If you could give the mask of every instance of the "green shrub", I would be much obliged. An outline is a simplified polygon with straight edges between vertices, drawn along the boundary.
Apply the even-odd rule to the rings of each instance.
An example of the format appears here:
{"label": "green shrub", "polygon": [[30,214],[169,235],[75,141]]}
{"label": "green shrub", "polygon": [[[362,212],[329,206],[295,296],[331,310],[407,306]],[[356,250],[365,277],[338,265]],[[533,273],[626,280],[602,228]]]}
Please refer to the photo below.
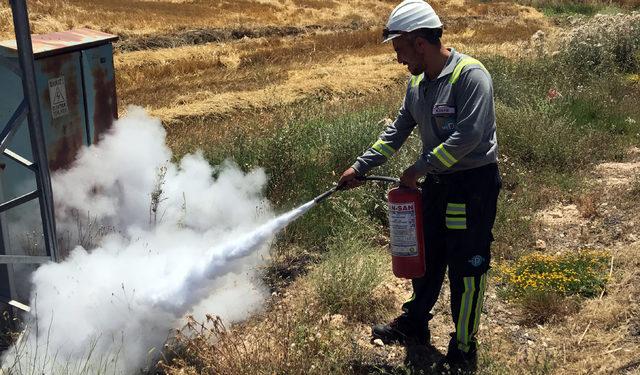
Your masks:
{"label": "green shrub", "polygon": [[540,3],[537,7],[541,9],[546,16],[554,16],[568,14],[577,14],[590,16],[595,14],[603,7],[594,4],[583,2],[550,1]]}
{"label": "green shrub", "polygon": [[328,319],[318,316],[313,309],[302,308],[294,310],[277,309],[271,312],[271,318],[261,321],[261,330],[257,332],[250,331],[244,335],[238,335],[225,327],[218,317],[207,316],[206,322],[197,322],[190,316],[186,325],[177,331],[173,338],[165,347],[165,358],[157,365],[163,374],[220,374],[224,375],[247,374],[348,374],[350,359],[359,355],[339,328]]}
{"label": "green shrub", "polygon": [[328,314],[341,314],[353,319],[366,322],[372,322],[385,316],[390,308],[390,299],[385,295],[375,295],[376,288],[383,282],[385,275],[384,269],[388,267],[388,257],[381,257],[375,250],[371,250],[371,245],[361,239],[345,236],[333,243],[329,254],[312,276],[312,285],[321,305]]}
{"label": "green shrub", "polygon": [[499,196],[496,220],[494,226],[494,230],[496,242],[493,247],[493,252],[501,259],[513,259],[519,255],[519,247],[523,244],[529,244],[533,242],[531,227],[531,215],[527,215],[532,209],[528,200],[528,194],[514,195],[513,192],[505,191]]}
{"label": "green shrub", "polygon": [[598,15],[578,26],[573,29],[567,39],[567,44],[559,56],[567,67],[592,73],[629,72],[637,71],[640,64],[638,53],[640,49],[640,13],[634,13],[627,15]]}
{"label": "green shrub", "polygon": [[500,280],[505,283],[502,291],[506,292],[506,297],[517,298],[529,291],[545,291],[558,293],[562,295],[577,295],[585,297],[593,297],[600,293],[607,281],[607,273],[610,256],[607,251],[585,250],[555,255],[535,252],[522,256],[513,264],[503,264],[498,267]]}
{"label": "green shrub", "polygon": [[576,299],[595,297],[603,291],[608,279],[608,265],[610,257],[607,251],[583,250],[575,252],[555,255],[534,252],[523,256],[512,263],[502,263],[495,267],[500,295],[504,298],[512,301],[519,305],[523,313],[524,322],[532,324],[541,324],[571,313],[577,310]]}

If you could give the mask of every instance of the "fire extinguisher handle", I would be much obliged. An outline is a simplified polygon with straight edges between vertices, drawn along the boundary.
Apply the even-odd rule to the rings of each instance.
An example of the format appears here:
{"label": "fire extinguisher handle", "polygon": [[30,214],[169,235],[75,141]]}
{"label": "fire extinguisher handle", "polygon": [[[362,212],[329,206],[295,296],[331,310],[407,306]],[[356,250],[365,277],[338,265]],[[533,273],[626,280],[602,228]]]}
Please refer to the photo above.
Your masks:
{"label": "fire extinguisher handle", "polygon": [[363,181],[378,181],[399,184],[401,179],[392,177],[386,176],[382,176],[372,175],[370,176],[357,176],[356,179]]}

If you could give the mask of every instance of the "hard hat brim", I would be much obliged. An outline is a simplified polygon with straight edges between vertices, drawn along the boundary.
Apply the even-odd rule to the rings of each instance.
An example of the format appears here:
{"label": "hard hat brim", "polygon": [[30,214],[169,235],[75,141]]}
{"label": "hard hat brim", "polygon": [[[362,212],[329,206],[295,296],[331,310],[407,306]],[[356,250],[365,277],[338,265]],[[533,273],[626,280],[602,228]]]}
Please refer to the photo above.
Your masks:
{"label": "hard hat brim", "polygon": [[390,35],[382,41],[382,43],[386,43],[402,35],[403,34],[392,34]]}
{"label": "hard hat brim", "polygon": [[385,43],[401,35],[406,34],[406,31],[402,30],[391,30],[387,28],[385,28],[382,34],[383,38],[383,42],[381,43]]}

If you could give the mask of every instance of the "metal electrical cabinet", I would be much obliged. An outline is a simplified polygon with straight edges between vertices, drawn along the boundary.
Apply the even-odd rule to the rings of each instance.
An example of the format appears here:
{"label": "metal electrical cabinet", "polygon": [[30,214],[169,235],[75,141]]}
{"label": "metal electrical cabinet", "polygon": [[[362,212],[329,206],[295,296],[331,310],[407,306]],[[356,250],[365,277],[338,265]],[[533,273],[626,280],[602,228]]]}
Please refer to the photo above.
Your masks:
{"label": "metal electrical cabinet", "polygon": [[[112,41],[117,40],[117,36],[86,29],[77,29],[70,31],[32,36],[32,41],[37,88],[49,167],[52,172],[69,167],[82,147],[96,142],[117,117],[117,110]],[[32,201],[2,213],[0,254],[41,256],[44,251],[38,244],[38,232],[29,232],[41,225],[37,201]],[[4,202],[34,190],[36,184],[34,174],[27,168],[15,162],[15,153],[26,160],[33,160],[29,134],[24,118],[0,157],[0,199]],[[15,110],[23,100],[22,82],[19,73],[15,40],[0,42],[0,128],[9,122]],[[28,285],[13,280],[22,280],[34,269],[32,265],[0,264],[0,297],[15,299],[24,302],[28,302]]]}

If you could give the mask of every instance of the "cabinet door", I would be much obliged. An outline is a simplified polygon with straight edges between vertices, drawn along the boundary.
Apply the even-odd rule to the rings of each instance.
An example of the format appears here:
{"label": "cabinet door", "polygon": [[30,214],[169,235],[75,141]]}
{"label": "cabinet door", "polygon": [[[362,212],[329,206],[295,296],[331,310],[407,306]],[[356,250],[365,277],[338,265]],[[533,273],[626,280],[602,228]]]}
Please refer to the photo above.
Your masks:
{"label": "cabinet door", "polygon": [[88,135],[86,129],[86,121],[83,84],[82,79],[81,53],[78,51],[39,59],[36,62],[36,73],[43,127],[51,171],[68,168],[75,159],[82,146],[88,144]]}
{"label": "cabinet door", "polygon": [[111,127],[114,120],[117,116],[117,107],[115,78],[113,60],[113,52],[111,44],[107,44],[101,46],[88,49],[82,51],[83,78],[87,117],[87,130],[90,143],[96,143],[102,134]]}

